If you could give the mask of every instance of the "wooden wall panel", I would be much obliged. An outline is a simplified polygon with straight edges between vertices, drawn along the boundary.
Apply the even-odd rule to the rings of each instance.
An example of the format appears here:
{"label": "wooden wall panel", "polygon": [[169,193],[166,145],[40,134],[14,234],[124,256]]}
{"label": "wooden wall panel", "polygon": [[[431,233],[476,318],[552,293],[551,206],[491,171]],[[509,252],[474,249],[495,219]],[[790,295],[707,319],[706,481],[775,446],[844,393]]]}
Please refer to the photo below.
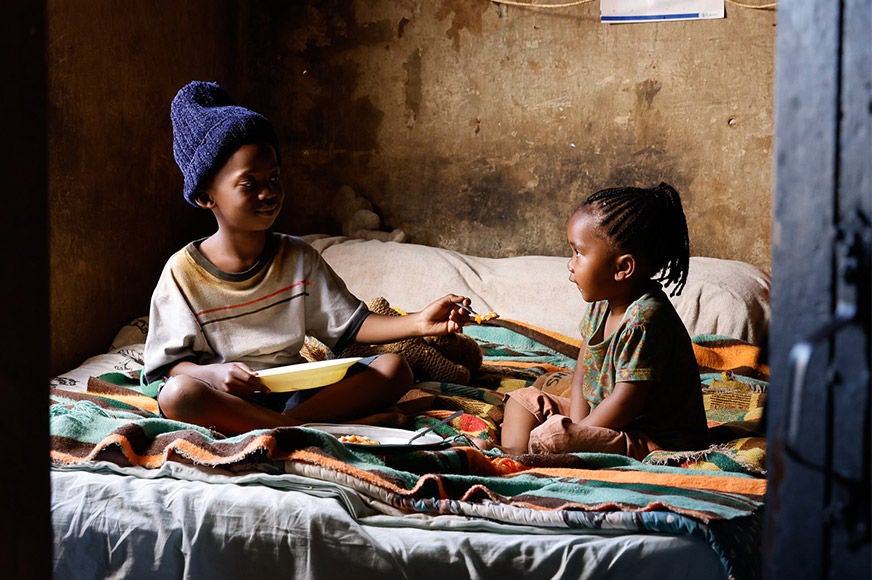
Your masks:
{"label": "wooden wall panel", "polygon": [[76,366],[87,357],[106,350],[119,326],[148,311],[149,299],[161,269],[169,255],[190,240],[213,231],[212,215],[187,204],[181,195],[182,177],[173,159],[169,105],[177,90],[191,80],[216,80],[229,85],[235,84],[237,31],[235,2],[204,0],[161,3],[119,0],[81,1],[52,0],[48,4],[48,100],[52,371],[57,373]]}
{"label": "wooden wall panel", "polygon": [[0,251],[4,272],[0,295],[4,310],[0,333],[0,392],[6,404],[6,411],[0,423],[0,434],[5,450],[0,489],[0,575],[6,578],[48,578],[51,573],[51,534],[49,510],[47,381],[49,376],[45,363],[49,349],[46,146],[45,91],[45,9],[41,3],[27,0],[9,0],[3,4],[3,16],[0,20],[0,63],[5,79],[0,105],[5,113],[0,151],[0,168],[4,177],[3,210],[0,214]]}
{"label": "wooden wall panel", "polygon": [[[769,399],[769,490],[766,535],[767,575],[772,578],[812,577],[857,578],[870,576],[870,328],[869,257],[872,181],[869,161],[872,141],[872,60],[867,35],[872,19],[872,1],[848,0],[840,2],[787,4],[779,7],[776,71],[776,183],[774,211],[771,355],[773,372]],[[803,348],[809,351],[805,367]]]}

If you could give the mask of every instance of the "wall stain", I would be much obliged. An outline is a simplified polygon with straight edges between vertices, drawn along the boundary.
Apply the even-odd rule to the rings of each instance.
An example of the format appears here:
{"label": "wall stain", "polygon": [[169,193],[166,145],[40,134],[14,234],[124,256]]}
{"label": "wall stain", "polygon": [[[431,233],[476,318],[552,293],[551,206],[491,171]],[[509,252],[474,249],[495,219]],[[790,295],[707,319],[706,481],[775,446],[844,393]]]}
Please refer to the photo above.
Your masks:
{"label": "wall stain", "polygon": [[402,16],[398,23],[397,30],[397,38],[402,39],[405,33],[405,27],[409,24],[410,20]]}
{"label": "wall stain", "polygon": [[451,16],[451,25],[445,35],[451,40],[455,51],[459,50],[461,31],[466,30],[471,34],[480,37],[482,36],[482,16],[492,4],[487,0],[444,0],[436,13],[436,17],[441,21]]}
{"label": "wall stain", "polygon": [[[267,55],[282,54],[285,67],[296,81],[275,88],[270,109],[281,113],[280,135],[289,150],[356,151],[370,151],[378,148],[378,135],[384,114],[368,96],[357,93],[362,73],[359,62],[349,56],[361,46],[374,46],[395,40],[395,24],[387,19],[364,23],[357,22],[353,4],[335,0],[312,3],[306,9],[292,4],[287,6],[279,19],[274,13],[268,23],[261,20],[268,17],[255,10],[251,15],[263,29],[271,31],[269,40],[260,42],[257,54],[251,54],[251,62],[270,62]],[[275,62],[258,71],[258,82],[274,77]],[[413,94],[411,105],[420,108],[420,95],[416,101]]]}
{"label": "wall stain", "polygon": [[406,74],[405,93],[405,103],[407,110],[410,114],[410,118],[407,124],[410,128],[419,116],[422,99],[422,51],[419,47],[411,53],[409,57],[403,65]]}
{"label": "wall stain", "polygon": [[647,79],[636,84],[636,104],[638,110],[646,110],[651,108],[654,98],[660,91],[662,87],[661,83],[658,80]]}
{"label": "wall stain", "polygon": [[511,177],[502,171],[496,171],[491,167],[479,172],[469,173],[475,177],[468,178],[463,189],[465,195],[456,199],[456,208],[462,216],[475,222],[486,226],[495,227],[508,223],[515,223],[525,212],[528,201],[525,196],[517,195],[517,185]]}
{"label": "wall stain", "polygon": [[634,141],[626,144],[630,149],[635,160],[640,163],[650,160],[656,161],[668,141],[666,137],[670,128],[663,125],[662,115],[654,105],[654,100],[663,86],[658,80],[647,79],[635,84],[635,100],[631,123],[634,137]]}

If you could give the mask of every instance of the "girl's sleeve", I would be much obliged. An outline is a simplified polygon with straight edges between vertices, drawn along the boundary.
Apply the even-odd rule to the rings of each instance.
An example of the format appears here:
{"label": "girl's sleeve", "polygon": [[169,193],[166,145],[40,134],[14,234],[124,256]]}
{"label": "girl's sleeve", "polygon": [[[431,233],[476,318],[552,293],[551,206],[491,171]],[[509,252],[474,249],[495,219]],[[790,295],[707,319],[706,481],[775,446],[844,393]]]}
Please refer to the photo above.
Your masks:
{"label": "girl's sleeve", "polygon": [[199,357],[198,353],[211,352],[193,312],[175,280],[173,272],[168,265],[163,272],[152,296],[149,317],[149,328],[145,344],[143,377],[145,382],[151,382],[163,378],[172,366],[184,360],[196,361]]}
{"label": "girl's sleeve", "polygon": [[657,336],[656,328],[649,323],[627,325],[623,330],[616,343],[614,360],[615,382],[635,382],[656,381],[660,379],[660,367],[665,359],[660,351],[666,342],[662,338]]}

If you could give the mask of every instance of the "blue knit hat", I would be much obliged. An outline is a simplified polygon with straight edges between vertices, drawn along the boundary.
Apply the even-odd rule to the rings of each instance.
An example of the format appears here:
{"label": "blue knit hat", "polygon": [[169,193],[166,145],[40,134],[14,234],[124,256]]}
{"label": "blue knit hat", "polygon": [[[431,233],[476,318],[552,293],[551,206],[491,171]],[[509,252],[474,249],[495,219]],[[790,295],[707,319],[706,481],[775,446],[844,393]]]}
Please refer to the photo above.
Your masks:
{"label": "blue knit hat", "polygon": [[173,99],[170,113],[173,129],[173,150],[175,159],[184,177],[184,197],[191,204],[197,207],[196,198],[197,192],[207,186],[209,181],[232,154],[242,145],[263,142],[272,144],[278,156],[279,150],[277,137],[271,124],[264,116],[235,104],[223,88],[214,82],[193,81],[182,88]]}

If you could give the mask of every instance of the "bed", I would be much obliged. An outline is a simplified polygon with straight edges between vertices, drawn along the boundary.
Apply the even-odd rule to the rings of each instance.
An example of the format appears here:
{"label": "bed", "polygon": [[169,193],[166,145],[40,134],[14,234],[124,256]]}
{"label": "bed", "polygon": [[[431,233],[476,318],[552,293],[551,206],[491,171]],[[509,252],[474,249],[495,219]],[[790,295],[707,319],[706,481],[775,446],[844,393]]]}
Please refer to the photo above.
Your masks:
{"label": "bed", "polygon": [[510,455],[477,449],[473,438],[497,438],[503,394],[527,384],[557,391],[564,389],[578,346],[575,329],[584,303],[569,281],[563,257],[481,258],[414,244],[309,235],[309,240],[363,300],[381,299],[400,311],[413,311],[448,291],[468,295],[479,312],[497,311],[500,318],[464,329],[482,356],[467,385],[426,377],[395,407],[363,421],[377,427],[391,426],[413,431],[436,423],[460,410],[460,415],[435,430],[446,442],[434,446],[354,447],[315,427],[260,430],[233,437],[158,417],[154,400],[138,380],[148,318],[138,318],[121,328],[109,348],[50,381],[52,516],[56,578],[194,577],[333,578],[352,573],[364,578],[547,578],[753,578],[761,576],[761,520],[766,484],[766,443],[760,428],[768,378],[763,349],[769,324],[769,278],[750,264],[694,256],[685,292],[673,301],[694,339],[712,440],[712,447],[700,452],[659,451],[640,461],[608,454]]}

